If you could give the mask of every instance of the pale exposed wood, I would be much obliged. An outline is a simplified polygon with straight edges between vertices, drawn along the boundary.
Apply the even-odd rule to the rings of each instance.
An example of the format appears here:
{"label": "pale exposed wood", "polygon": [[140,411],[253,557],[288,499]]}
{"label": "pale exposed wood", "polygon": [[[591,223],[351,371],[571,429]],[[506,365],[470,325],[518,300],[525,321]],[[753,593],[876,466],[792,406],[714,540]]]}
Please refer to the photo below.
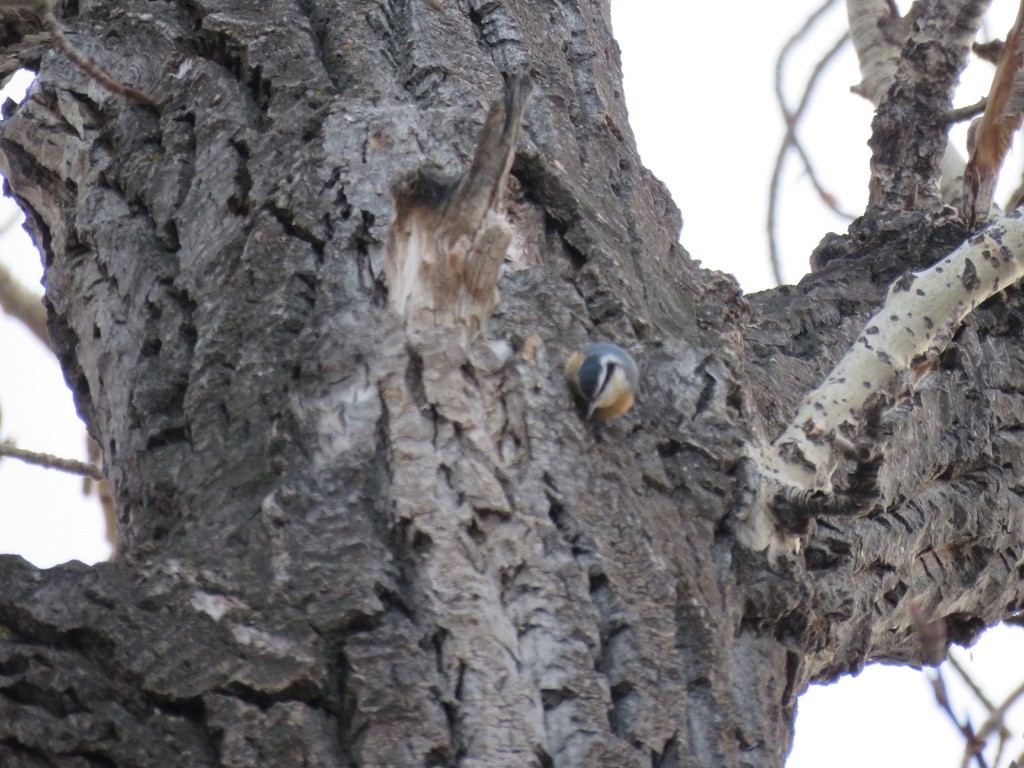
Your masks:
{"label": "pale exposed wood", "polygon": [[520,125],[533,87],[530,77],[516,74],[508,80],[505,97],[492,103],[479,138],[470,167],[462,175],[449,180],[432,171],[420,169],[409,174],[393,187],[395,214],[389,229],[385,255],[390,303],[411,328],[460,327],[472,338],[480,334],[498,302],[497,283],[500,269],[508,254],[514,235],[514,225],[499,207],[514,155]]}

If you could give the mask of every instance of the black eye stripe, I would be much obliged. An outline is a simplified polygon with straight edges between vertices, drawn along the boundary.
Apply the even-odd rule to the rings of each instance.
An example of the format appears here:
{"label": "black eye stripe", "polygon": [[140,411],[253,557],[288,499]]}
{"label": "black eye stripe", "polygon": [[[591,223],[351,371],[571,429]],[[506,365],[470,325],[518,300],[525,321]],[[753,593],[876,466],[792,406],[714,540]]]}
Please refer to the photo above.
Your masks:
{"label": "black eye stripe", "polygon": [[599,397],[606,389],[609,384],[616,369],[616,363],[610,360],[606,360],[602,372],[603,374],[596,391],[596,397]]}

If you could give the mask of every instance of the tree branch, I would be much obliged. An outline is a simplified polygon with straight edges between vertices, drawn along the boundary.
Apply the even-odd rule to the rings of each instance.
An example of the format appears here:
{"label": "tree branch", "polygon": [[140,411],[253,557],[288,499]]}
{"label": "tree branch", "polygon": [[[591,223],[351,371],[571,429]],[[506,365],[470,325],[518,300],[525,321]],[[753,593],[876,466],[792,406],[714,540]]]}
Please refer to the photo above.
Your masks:
{"label": "tree branch", "polygon": [[926,5],[916,4],[921,10],[903,48],[893,84],[881,100],[872,125],[872,156],[868,206],[888,210],[937,210],[943,205],[939,190],[940,164],[947,145],[948,125],[942,118],[951,109],[952,95],[968,57],[989,0],[937,0]]}
{"label": "tree branch", "polygon": [[977,730],[976,737],[983,742],[994,733],[1005,727],[1005,716],[1009,709],[1019,700],[1024,697],[1024,683],[1020,683],[997,707],[993,708],[984,722]]}
{"label": "tree branch", "polygon": [[863,80],[852,89],[877,106],[891,85],[895,75],[903,40],[901,35],[898,44],[892,32],[901,21],[890,4],[884,0],[846,0],[851,37],[858,57]]}
{"label": "tree branch", "polygon": [[58,470],[72,474],[90,477],[95,480],[105,480],[105,474],[101,468],[93,464],[76,460],[59,457],[55,455],[18,448],[8,442],[0,442],[0,456],[5,456],[38,466]]}
{"label": "tree branch", "polygon": [[1024,62],[1024,0],[1021,1],[1016,19],[1009,33],[995,72],[983,115],[971,128],[968,134],[969,159],[964,173],[963,215],[972,230],[977,224],[987,222],[991,214],[996,184],[1012,139],[1024,120],[1024,83],[1019,82],[1021,67]]}
{"label": "tree branch", "polygon": [[8,268],[0,263],[0,309],[21,322],[45,345],[49,348],[49,339],[46,327],[46,311],[41,302],[40,298],[20,284]]}
{"label": "tree branch", "polygon": [[946,122],[951,124],[971,119],[981,114],[985,111],[987,103],[987,98],[983,98],[973,104],[962,107],[952,109],[946,116]]}
{"label": "tree branch", "polygon": [[983,301],[1017,281],[1024,273],[1024,214],[1013,211],[930,268],[900,277],[890,288],[884,306],[867,323],[859,338],[821,385],[806,397],[793,420],[761,458],[765,475],[792,491],[832,491],[832,475],[841,457],[858,451],[857,441],[865,422],[926,374],[937,355],[946,347],[965,316]]}
{"label": "tree branch", "polygon": [[946,658],[951,667],[957,674],[961,681],[967,686],[978,701],[990,712],[995,708],[995,704],[990,700],[971,675],[954,654],[949,653]]}
{"label": "tree branch", "polygon": [[[894,80],[900,59],[901,48],[905,44],[914,20],[917,6],[904,18],[898,17],[894,3],[880,0],[846,0],[852,38],[864,80],[852,90],[868,99],[877,107]],[[965,160],[948,141],[940,162],[941,175],[940,192],[941,199],[948,204],[958,205],[961,195]],[[964,108],[948,111],[944,119],[948,123],[954,122],[978,108],[977,104]],[[978,49],[976,43],[971,50]]]}
{"label": "tree branch", "polygon": [[835,0],[826,0],[825,4],[818,9],[781,51],[776,63],[775,92],[786,126],[786,131],[777,154],[769,187],[767,227],[770,261],[777,285],[784,283],[776,236],[777,209],[779,200],[779,189],[785,159],[790,149],[795,149],[801,158],[807,175],[822,201],[838,215],[854,218],[839,209],[834,197],[824,189],[818,178],[812,162],[796,132],[797,125],[804,115],[814,88],[821,76],[849,39],[849,35],[843,35],[818,61],[807,80],[801,99],[795,110],[790,110],[786,102],[782,86],[785,59],[792,48],[822,14],[833,5]]}
{"label": "tree branch", "polygon": [[928,676],[931,687],[938,706],[964,738],[965,745],[964,758],[964,767],[968,763],[970,758],[976,758],[979,768],[988,768],[982,753],[985,741],[975,731],[968,718],[962,721],[953,710],[943,676],[940,670],[935,670],[933,674]]}

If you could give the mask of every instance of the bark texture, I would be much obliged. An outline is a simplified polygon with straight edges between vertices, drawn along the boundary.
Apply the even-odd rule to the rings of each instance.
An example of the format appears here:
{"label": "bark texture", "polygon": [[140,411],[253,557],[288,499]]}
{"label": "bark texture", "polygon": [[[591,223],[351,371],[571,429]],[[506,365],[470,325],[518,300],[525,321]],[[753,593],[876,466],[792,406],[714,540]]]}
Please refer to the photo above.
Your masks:
{"label": "bark texture", "polygon": [[[699,269],[677,243],[681,219],[664,188],[640,164],[627,121],[606,1],[443,0],[443,12],[420,0],[198,0],[161,3],[91,1],[63,16],[70,38],[118,78],[155,96],[156,110],[115,98],[55,54],[16,49],[43,73],[29,97],[0,127],[0,164],[45,261],[50,337],[105,461],[119,511],[120,557],[110,564],[36,570],[17,557],[0,557],[0,764],[7,766],[509,766],[781,766],[789,746],[796,697],[805,686],[879,659],[919,662],[909,610],[917,604],[960,642],[1024,607],[1022,303],[1014,291],[974,313],[924,387],[875,425],[888,448],[868,503],[847,515],[811,509],[791,521],[807,542],[801,553],[776,564],[736,543],[733,521],[760,503],[748,449],[774,436],[874,312],[892,278],[950,252],[966,233],[950,215],[882,213],[819,248],[821,271],[801,284],[744,299],[731,278]],[[454,178],[468,166],[490,102],[502,93],[504,75],[528,69],[536,82],[502,208],[516,228],[485,337],[464,342],[458,333],[409,334],[389,305],[384,259],[395,182],[429,165]],[[560,371],[571,351],[599,337],[627,346],[642,366],[642,396],[630,414],[597,432],[578,417]]]}
{"label": "bark texture", "polygon": [[939,189],[941,161],[948,139],[947,114],[952,106],[953,89],[967,63],[970,49],[991,0],[936,0],[915,5],[904,22],[911,25],[892,84],[879,103],[872,127],[872,175],[869,193],[869,211],[874,207],[885,209],[918,209],[933,213],[942,207]]}

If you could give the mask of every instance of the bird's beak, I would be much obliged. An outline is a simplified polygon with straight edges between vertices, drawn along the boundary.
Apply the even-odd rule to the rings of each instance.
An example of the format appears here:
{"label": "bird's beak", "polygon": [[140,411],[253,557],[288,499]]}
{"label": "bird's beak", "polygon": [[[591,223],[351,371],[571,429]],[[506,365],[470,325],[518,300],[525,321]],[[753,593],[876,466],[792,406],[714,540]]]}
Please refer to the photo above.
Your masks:
{"label": "bird's beak", "polygon": [[592,402],[588,405],[587,412],[587,419],[588,421],[592,420],[593,414],[596,408],[596,403]]}

